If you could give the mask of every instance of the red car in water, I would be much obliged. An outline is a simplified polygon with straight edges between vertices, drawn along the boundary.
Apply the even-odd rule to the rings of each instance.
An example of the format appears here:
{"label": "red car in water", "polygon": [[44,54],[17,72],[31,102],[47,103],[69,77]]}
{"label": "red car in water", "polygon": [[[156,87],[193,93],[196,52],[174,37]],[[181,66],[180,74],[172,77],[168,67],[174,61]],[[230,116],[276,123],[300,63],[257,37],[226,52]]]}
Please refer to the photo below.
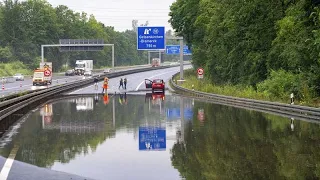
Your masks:
{"label": "red car in water", "polygon": [[155,79],[153,80],[145,79],[145,82],[146,88],[151,88],[152,90],[152,92],[159,91],[165,92],[165,81],[164,83],[163,79]]}

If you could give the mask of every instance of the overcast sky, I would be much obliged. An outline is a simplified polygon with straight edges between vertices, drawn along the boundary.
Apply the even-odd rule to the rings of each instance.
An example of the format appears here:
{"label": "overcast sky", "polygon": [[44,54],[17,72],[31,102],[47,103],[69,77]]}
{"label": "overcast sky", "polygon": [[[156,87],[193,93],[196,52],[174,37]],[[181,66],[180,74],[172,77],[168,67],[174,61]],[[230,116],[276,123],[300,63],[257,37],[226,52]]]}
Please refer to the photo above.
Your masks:
{"label": "overcast sky", "polygon": [[170,10],[169,11],[169,6],[176,0],[89,0],[85,1],[81,0],[46,0],[55,7],[59,5],[66,5],[71,9],[78,12],[82,12],[83,11],[90,15],[91,13],[95,16],[97,20],[103,23],[107,26],[114,26],[117,31],[123,31],[127,29],[132,29],[131,20],[135,19],[139,20],[139,25],[144,23],[148,20],[150,26],[165,26],[167,30],[172,28],[168,22],[169,18],[168,14]]}

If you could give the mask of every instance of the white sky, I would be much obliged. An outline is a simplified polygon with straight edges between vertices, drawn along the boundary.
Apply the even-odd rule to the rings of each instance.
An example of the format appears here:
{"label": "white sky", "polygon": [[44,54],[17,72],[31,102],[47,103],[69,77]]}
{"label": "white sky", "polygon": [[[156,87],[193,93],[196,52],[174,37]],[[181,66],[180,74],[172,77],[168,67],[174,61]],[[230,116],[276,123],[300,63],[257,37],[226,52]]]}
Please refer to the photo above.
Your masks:
{"label": "white sky", "polygon": [[88,15],[93,14],[97,20],[103,23],[107,26],[114,26],[116,31],[123,31],[127,29],[132,29],[132,20],[136,19],[140,22],[137,24],[144,24],[148,20],[150,26],[165,26],[166,30],[172,29],[168,22],[169,18],[168,14],[170,11],[169,7],[176,0],[89,0],[85,1],[81,0],[46,0],[55,7],[59,5],[64,5],[77,12],[85,11]]}

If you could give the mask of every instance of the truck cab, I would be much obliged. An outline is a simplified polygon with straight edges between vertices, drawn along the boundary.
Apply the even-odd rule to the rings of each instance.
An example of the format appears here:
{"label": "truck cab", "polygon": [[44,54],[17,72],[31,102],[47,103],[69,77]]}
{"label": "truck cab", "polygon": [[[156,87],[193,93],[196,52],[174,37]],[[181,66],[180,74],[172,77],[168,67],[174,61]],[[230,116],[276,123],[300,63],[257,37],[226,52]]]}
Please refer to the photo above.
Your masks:
{"label": "truck cab", "polygon": [[158,58],[153,58],[152,61],[152,67],[156,67],[160,66],[160,59]]}
{"label": "truck cab", "polygon": [[83,75],[86,73],[84,72],[92,71],[93,69],[93,60],[77,60],[76,63],[75,70],[75,74],[78,75]]}

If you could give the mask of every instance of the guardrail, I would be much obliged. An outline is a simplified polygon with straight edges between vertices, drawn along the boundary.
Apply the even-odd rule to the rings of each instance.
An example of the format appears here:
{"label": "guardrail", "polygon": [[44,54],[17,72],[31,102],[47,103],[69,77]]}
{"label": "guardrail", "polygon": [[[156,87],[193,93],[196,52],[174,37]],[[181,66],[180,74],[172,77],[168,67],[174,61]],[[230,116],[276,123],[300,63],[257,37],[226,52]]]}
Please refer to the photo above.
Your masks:
{"label": "guardrail", "polygon": [[284,114],[290,117],[296,117],[304,119],[320,121],[320,109],[318,108],[304,106],[287,104],[275,102],[271,102],[251,99],[233,97],[231,96],[227,96],[208,93],[203,92],[184,88],[176,84],[174,77],[178,74],[175,74],[171,79],[172,88],[176,91],[181,92],[184,94],[202,99],[213,101],[220,103],[233,105],[241,107],[247,107],[253,109],[258,109],[258,110]]}
{"label": "guardrail", "polygon": [[[45,98],[64,92],[70,91],[74,89],[82,87],[93,83],[93,78],[89,78],[91,79],[85,79],[74,82],[70,82],[62,85],[55,86],[45,89],[39,90],[35,92],[31,92],[28,94],[18,97],[13,98],[2,102],[0,102],[0,121],[8,116],[13,113],[31,104],[44,98]],[[138,69],[134,69],[125,71],[121,71],[112,73],[93,76],[93,77],[97,77],[100,81],[105,77],[112,78],[140,72],[162,69],[173,67],[176,67],[174,66],[161,66],[156,68],[152,67],[142,68]]]}

